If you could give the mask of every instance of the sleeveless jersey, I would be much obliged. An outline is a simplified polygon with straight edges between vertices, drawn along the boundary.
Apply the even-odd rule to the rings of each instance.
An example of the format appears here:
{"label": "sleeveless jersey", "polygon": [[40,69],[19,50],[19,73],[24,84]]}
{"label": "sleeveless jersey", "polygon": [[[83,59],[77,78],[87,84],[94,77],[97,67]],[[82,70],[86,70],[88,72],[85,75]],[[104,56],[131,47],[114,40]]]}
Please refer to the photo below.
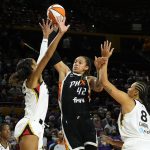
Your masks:
{"label": "sleeveless jersey", "polygon": [[62,115],[66,117],[67,118],[73,119],[74,117],[79,116],[88,117],[89,115],[89,104],[90,100],[89,95],[89,87],[87,79],[81,79],[81,74],[77,74],[72,72],[69,72],[66,77],[61,84],[59,88],[59,102],[60,108],[62,112]]}
{"label": "sleeveless jersey", "polygon": [[0,142],[0,150],[10,150],[9,146],[6,147],[8,148],[4,148],[3,144],[2,146]]}
{"label": "sleeveless jersey", "polygon": [[[125,143],[126,146],[126,142],[128,143],[128,147],[131,147],[126,149],[138,150],[139,146],[143,146],[142,150],[148,150],[148,149],[144,147],[149,147],[150,150],[150,116],[146,109],[144,105],[139,102],[140,101],[135,100],[136,105],[135,106],[132,111],[124,115],[122,119],[121,115],[122,117],[121,112],[118,119],[118,125],[119,129],[122,139]],[[130,142],[131,141],[133,142]]]}
{"label": "sleeveless jersey", "polygon": [[26,87],[26,80],[23,84],[22,90],[24,95],[25,95],[25,116],[23,117],[33,120],[37,120],[38,122],[40,118],[41,119],[44,121],[45,119],[48,107],[48,90],[46,85],[43,81],[42,83],[38,85],[38,87],[34,89],[30,89]]}

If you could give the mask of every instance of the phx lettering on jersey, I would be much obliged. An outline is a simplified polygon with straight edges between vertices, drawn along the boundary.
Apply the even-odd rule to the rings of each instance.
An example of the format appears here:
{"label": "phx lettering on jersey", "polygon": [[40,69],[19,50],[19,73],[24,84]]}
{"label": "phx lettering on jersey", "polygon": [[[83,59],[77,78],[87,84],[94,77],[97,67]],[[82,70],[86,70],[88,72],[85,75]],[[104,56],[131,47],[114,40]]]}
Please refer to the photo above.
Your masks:
{"label": "phx lettering on jersey", "polygon": [[[85,83],[85,81],[83,80],[79,80],[81,81],[71,81],[70,84],[69,88],[76,87],[77,87],[77,91],[76,91],[78,96],[84,96],[86,92],[87,89],[84,87]],[[82,98],[74,97],[73,100],[74,103],[85,103],[85,102],[84,98]]]}
{"label": "phx lettering on jersey", "polygon": [[70,89],[73,85],[74,86],[77,87],[75,86],[85,85],[85,81],[83,80],[79,80],[81,81],[71,81],[70,84]]}

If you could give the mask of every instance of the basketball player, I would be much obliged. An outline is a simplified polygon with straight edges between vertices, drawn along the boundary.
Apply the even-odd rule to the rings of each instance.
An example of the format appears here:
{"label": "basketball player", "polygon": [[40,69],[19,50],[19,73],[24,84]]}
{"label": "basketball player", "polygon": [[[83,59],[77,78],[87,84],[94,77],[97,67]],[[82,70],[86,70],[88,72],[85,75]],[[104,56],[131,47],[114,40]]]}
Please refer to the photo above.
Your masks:
{"label": "basketball player", "polygon": [[[42,141],[44,129],[44,123],[48,107],[48,90],[42,78],[42,72],[53,54],[58,44],[64,33],[68,30],[69,26],[65,25],[65,20],[61,20],[58,16],[57,20],[59,31],[57,35],[50,45],[49,44],[48,50],[44,53],[40,50],[40,55],[38,59],[37,64],[34,59],[31,58],[21,59],[17,65],[16,71],[10,78],[10,83],[14,83],[18,84],[23,81],[23,85],[22,90],[25,96],[25,115],[17,124],[15,128],[15,132],[14,134],[15,136],[19,142],[20,150],[41,150],[42,148]],[[41,27],[43,31],[43,35],[48,33],[48,36],[53,30],[53,28],[49,22],[48,20],[45,24],[44,20],[41,26]]]}
{"label": "basketball player", "polygon": [[[101,52],[103,57],[107,57],[108,58],[106,62],[102,67],[101,72],[102,72],[101,77],[101,81],[104,88],[108,93],[110,95],[121,105],[121,112],[118,119],[118,123],[119,129],[122,139],[124,143],[122,147],[122,150],[149,150],[150,148],[150,116],[146,108],[147,104],[145,100],[145,96],[147,95],[147,88],[144,82],[136,82],[132,84],[127,93],[123,92],[116,88],[113,84],[109,82],[107,74],[107,70],[108,60],[111,55],[112,55],[113,49],[111,49],[111,42],[110,44],[107,40],[102,46],[101,44]],[[97,64],[98,62],[100,58],[97,58]],[[100,64],[101,66],[101,61]]]}
{"label": "basketball player", "polygon": [[10,145],[8,141],[11,135],[11,133],[9,125],[6,123],[1,123],[0,126],[0,150],[10,150]]}
{"label": "basketball player", "polygon": [[[93,90],[97,92],[101,92],[103,88],[101,85],[100,80],[100,69],[96,68],[97,72],[97,78],[93,76],[90,76],[91,63],[90,62],[89,58],[85,56],[80,56],[75,59],[73,65],[73,67],[72,72],[67,65],[62,62],[60,57],[56,51],[51,60],[51,64],[54,64],[55,69],[56,69],[59,74],[59,96],[58,100],[61,112],[61,117],[62,127],[64,134],[65,140],[67,143],[70,150],[80,150],[84,149],[89,150],[97,150],[98,143],[97,142],[96,132],[89,112],[90,96],[90,91]],[[102,65],[103,63],[103,58],[101,61]]]}

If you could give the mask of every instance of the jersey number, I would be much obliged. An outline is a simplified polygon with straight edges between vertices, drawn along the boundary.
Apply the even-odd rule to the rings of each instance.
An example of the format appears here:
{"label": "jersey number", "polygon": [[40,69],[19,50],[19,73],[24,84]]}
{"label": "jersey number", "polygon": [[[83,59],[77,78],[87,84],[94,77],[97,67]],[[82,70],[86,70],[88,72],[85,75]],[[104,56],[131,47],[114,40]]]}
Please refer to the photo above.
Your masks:
{"label": "jersey number", "polygon": [[87,88],[78,87],[77,91],[78,95],[85,95],[86,89]]}
{"label": "jersey number", "polygon": [[141,112],[141,120],[145,122],[147,122],[147,114],[143,109]]}

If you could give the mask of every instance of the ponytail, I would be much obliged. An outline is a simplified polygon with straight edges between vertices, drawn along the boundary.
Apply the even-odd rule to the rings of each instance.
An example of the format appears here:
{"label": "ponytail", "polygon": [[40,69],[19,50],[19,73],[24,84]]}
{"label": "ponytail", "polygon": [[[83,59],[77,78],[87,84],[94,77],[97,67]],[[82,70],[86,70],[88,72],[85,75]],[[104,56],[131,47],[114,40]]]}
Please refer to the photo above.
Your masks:
{"label": "ponytail", "polygon": [[18,64],[17,65],[16,72],[11,75],[9,79],[9,83],[12,85],[16,85],[22,82],[26,79],[28,78],[28,77],[32,72],[32,66],[31,68],[32,63],[32,59],[31,58],[28,58],[20,60]]}

